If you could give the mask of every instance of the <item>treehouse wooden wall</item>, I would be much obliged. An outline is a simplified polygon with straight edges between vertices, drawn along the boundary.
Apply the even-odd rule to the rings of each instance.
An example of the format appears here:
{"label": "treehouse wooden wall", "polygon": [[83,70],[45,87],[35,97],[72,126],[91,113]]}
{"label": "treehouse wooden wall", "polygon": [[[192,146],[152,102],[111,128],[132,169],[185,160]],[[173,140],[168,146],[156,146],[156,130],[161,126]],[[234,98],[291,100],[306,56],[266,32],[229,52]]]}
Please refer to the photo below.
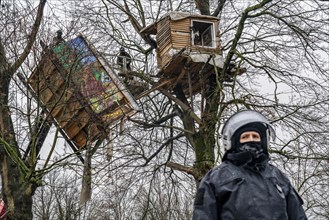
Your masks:
{"label": "treehouse wooden wall", "polygon": [[156,36],[157,42],[157,58],[158,68],[161,68],[163,64],[163,63],[167,63],[169,61],[170,57],[166,56],[166,54],[168,51],[168,50],[172,48],[172,42],[170,26],[170,17],[168,16],[164,18],[157,23],[157,38]]}
{"label": "treehouse wooden wall", "polygon": [[[207,16],[191,16],[177,20],[170,19],[170,16],[166,16],[157,23],[157,45],[158,43],[157,53],[158,69],[164,67],[169,63],[172,58],[172,54],[169,51],[173,49],[177,51],[183,49],[187,49],[187,51],[203,53],[210,54],[221,54],[220,35],[218,27],[218,19],[214,18],[210,18]],[[215,40],[216,46],[215,48],[196,46],[192,44],[191,29],[192,20],[197,20],[197,21],[213,23],[213,27],[215,32]]]}

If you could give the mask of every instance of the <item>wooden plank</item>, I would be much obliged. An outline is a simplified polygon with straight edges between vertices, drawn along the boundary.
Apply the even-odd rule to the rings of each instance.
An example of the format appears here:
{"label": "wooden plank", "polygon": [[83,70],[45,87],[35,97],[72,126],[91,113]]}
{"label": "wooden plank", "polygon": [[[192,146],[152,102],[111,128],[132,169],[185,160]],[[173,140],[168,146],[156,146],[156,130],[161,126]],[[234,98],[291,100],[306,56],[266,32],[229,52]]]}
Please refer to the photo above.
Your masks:
{"label": "wooden plank", "polygon": [[[69,123],[60,123],[60,125],[65,131],[71,139],[74,139],[75,136],[79,134],[82,130],[86,130],[93,125],[90,122],[90,118],[87,112],[83,111],[79,111],[74,117],[74,118],[69,121]],[[100,132],[97,128],[97,133],[93,134],[95,135],[99,135],[100,133]],[[95,132],[96,132],[96,130],[92,131]]]}
{"label": "wooden plank", "polygon": [[186,41],[190,42],[191,41],[190,39],[190,35],[186,33],[181,32],[177,32],[173,33],[172,31],[172,41]]}
{"label": "wooden plank", "polygon": [[168,27],[170,20],[169,16],[166,17],[160,20],[157,24],[157,28],[158,32],[161,31],[162,28],[166,28],[167,25]]}
{"label": "wooden plank", "polygon": [[172,42],[173,48],[187,48],[191,46],[191,41],[189,36],[183,36],[173,35],[172,38]]}
{"label": "wooden plank", "polygon": [[44,90],[40,91],[40,95],[41,99],[44,103],[46,103],[47,106],[51,106],[50,99],[51,101],[51,99],[54,95],[54,93],[49,89],[51,88],[45,88]]}
{"label": "wooden plank", "polygon": [[54,77],[50,78],[52,79],[52,82],[50,82],[50,86],[52,86],[53,91],[58,93],[58,89],[60,92],[60,93],[64,91],[62,90],[64,86],[65,82],[66,83],[64,79],[58,75],[56,76],[54,73]]}
{"label": "wooden plank", "polygon": [[163,46],[171,43],[170,29],[170,25],[169,17],[164,18],[166,19],[161,20],[158,24],[158,30],[156,38],[157,38],[158,50],[161,54],[161,49]]}
{"label": "wooden plank", "polygon": [[172,45],[171,44],[167,44],[166,46],[165,44],[163,48],[161,48],[161,52],[159,52],[159,53],[161,57],[166,55],[171,48],[172,50]]}
{"label": "wooden plank", "polygon": [[171,80],[164,80],[160,82],[159,82],[150,89],[147,90],[140,94],[137,98],[137,99],[147,95],[148,94],[156,90],[157,90],[162,87],[166,84],[171,83]]}
{"label": "wooden plank", "polygon": [[97,126],[96,124],[91,124],[90,129],[90,137],[92,141],[94,141],[100,137],[101,136],[101,132]]}
{"label": "wooden plank", "polygon": [[[70,118],[70,120],[62,120],[61,126],[66,130],[70,130],[72,124],[78,123],[78,126],[82,128],[86,126],[90,121],[91,118],[89,114],[83,109],[74,109],[73,111],[69,112],[68,113]],[[66,123],[67,122],[69,123]]]}
{"label": "wooden plank", "polygon": [[178,73],[176,72],[183,68],[184,68],[185,62],[185,61],[188,57],[189,56],[180,55],[176,55],[178,56],[173,56],[169,62],[162,68],[163,75],[170,77],[172,75]]}
{"label": "wooden plank", "polygon": [[83,131],[82,131],[78,133],[72,140],[79,149],[81,149],[85,147],[87,143],[87,136],[85,132]]}
{"label": "wooden plank", "polygon": [[179,31],[186,32],[190,32],[191,20],[190,18],[185,18],[187,19],[183,19],[176,21],[172,20],[170,24],[170,27],[172,31]]}
{"label": "wooden plank", "polygon": [[83,129],[78,122],[79,121],[71,121],[69,124],[69,128],[67,125],[64,130],[65,130],[65,131],[72,140],[82,129]]}
{"label": "wooden plank", "polygon": [[160,43],[165,39],[170,38],[170,33],[171,33],[169,25],[166,29],[165,27],[164,29],[157,33],[157,43],[158,43],[162,44]]}
{"label": "wooden plank", "polygon": [[[83,109],[79,102],[77,101],[73,101],[75,102],[63,103],[57,107],[61,109],[59,110],[58,111],[55,107],[56,111],[52,111],[51,113],[53,116],[54,118],[56,115],[56,120],[61,124],[62,128],[64,128],[66,124],[70,122],[78,113],[82,109]],[[61,108],[59,107],[64,106]]]}
{"label": "wooden plank", "polygon": [[172,39],[171,38],[170,32],[169,30],[166,34],[165,32],[163,36],[159,38],[157,36],[157,42],[159,51],[161,52],[161,49],[164,45],[169,44],[170,44]]}
{"label": "wooden plank", "polygon": [[220,54],[218,48],[201,47],[199,47],[201,46],[192,46],[191,49],[192,52],[197,52],[205,54]]}
{"label": "wooden plank", "polygon": [[162,56],[167,53],[171,48],[172,50],[172,46],[171,42],[167,42],[169,43],[165,44],[160,48],[158,49],[160,49],[158,53],[158,55],[159,53],[161,57]]}

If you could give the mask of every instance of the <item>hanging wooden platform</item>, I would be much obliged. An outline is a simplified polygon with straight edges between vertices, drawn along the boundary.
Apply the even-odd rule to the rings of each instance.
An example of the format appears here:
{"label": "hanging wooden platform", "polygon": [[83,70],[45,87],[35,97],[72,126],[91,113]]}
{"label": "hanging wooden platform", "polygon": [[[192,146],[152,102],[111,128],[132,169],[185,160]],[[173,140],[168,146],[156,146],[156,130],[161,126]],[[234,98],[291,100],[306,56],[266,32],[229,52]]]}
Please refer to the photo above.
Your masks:
{"label": "hanging wooden platform", "polygon": [[62,42],[50,48],[44,46],[44,52],[39,64],[28,79],[29,84],[36,96],[40,98],[41,104],[45,106],[47,110],[60,128],[64,131],[68,139],[73,142],[77,149],[85,148],[88,140],[93,142],[100,138],[105,138],[109,131],[109,126],[124,117],[134,114],[139,109],[135,100],[110,67],[101,57],[97,56],[94,50],[81,35],[79,37],[67,42]]}
{"label": "hanging wooden platform", "polygon": [[[169,62],[167,66],[163,68],[159,71],[158,75],[160,79],[160,83],[163,81],[167,81],[171,82],[166,84],[162,87],[168,90],[172,90],[176,87],[179,82],[184,89],[184,93],[188,96],[191,96],[189,88],[191,83],[192,96],[200,92],[202,87],[209,82],[209,77],[213,74],[215,74],[215,70],[213,65],[202,63],[189,62],[189,57],[187,56],[181,55],[174,58]],[[217,67],[217,71],[221,71],[221,69]]]}

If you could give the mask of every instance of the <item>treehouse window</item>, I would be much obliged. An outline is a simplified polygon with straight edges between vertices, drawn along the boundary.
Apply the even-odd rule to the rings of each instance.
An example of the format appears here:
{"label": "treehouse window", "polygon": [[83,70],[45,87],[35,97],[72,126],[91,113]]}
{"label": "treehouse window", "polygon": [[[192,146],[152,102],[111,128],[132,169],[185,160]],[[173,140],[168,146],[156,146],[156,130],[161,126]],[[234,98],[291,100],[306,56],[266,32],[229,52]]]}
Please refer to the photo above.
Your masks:
{"label": "treehouse window", "polygon": [[192,45],[196,46],[205,47],[209,47],[214,48],[216,47],[215,42],[214,24],[209,22],[199,21],[192,21],[192,35],[191,33],[192,39]]}

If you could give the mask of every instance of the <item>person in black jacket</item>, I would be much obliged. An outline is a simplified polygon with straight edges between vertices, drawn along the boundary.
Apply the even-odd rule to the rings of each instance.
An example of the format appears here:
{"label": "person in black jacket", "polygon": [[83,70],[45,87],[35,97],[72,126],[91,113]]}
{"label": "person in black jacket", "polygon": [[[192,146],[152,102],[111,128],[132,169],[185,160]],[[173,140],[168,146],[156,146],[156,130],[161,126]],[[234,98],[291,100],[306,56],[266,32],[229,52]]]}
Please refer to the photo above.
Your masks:
{"label": "person in black jacket", "polygon": [[122,47],[121,46],[120,51],[117,58],[117,64],[121,66],[124,70],[125,71],[131,71],[131,55],[127,52],[126,51],[124,47]]}
{"label": "person in black jacket", "polygon": [[245,110],[235,114],[228,119],[222,130],[222,139],[225,150],[222,163],[217,167],[209,171],[200,182],[195,199],[194,206],[193,220],[303,220],[307,219],[304,211],[302,207],[303,201],[295,190],[286,176],[276,167],[268,163],[269,160],[268,147],[270,137],[275,138],[275,133],[269,122],[264,116],[257,112],[252,110]]}
{"label": "person in black jacket", "polygon": [[57,30],[56,33],[56,37],[53,38],[53,40],[52,45],[55,46],[61,43],[65,42],[65,41],[62,36],[63,33],[62,30]]}

